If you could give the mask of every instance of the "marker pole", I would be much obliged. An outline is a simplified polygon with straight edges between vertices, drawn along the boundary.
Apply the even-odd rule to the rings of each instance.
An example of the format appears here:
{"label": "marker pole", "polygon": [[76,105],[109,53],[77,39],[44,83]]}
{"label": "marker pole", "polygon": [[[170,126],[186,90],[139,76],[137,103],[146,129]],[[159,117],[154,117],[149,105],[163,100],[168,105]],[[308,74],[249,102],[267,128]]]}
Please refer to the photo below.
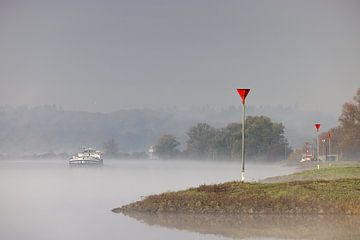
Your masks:
{"label": "marker pole", "polygon": [[241,177],[241,181],[244,181],[245,179],[245,102],[244,100],[242,107],[242,159],[242,168]]}
{"label": "marker pole", "polygon": [[329,138],[328,142],[329,140],[328,145],[328,155],[329,155],[328,159],[331,160],[331,137],[329,133]]}
{"label": "marker pole", "polygon": [[315,125],[317,132],[317,164],[318,162],[317,166],[318,170],[320,168],[320,164],[319,153],[319,135],[320,123],[316,123]]}
{"label": "marker pole", "polygon": [[317,163],[318,161],[317,168],[319,169],[320,168],[319,153],[319,132],[317,129]]}
{"label": "marker pole", "polygon": [[246,122],[245,113],[245,99],[248,94],[250,91],[250,89],[237,89],[237,91],[240,96],[242,100],[242,138],[241,157],[242,165],[241,176],[241,180],[242,182],[245,181],[245,126]]}

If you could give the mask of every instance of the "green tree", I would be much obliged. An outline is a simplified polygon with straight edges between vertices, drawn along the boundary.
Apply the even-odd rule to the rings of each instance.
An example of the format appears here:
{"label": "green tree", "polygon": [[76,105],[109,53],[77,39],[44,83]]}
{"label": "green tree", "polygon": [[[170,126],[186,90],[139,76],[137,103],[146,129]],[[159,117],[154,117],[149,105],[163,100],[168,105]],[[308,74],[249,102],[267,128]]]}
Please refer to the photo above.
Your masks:
{"label": "green tree", "polygon": [[248,156],[258,157],[263,156],[268,156],[271,158],[275,158],[284,154],[284,148],[288,145],[286,140],[284,136],[284,127],[282,123],[273,123],[269,117],[263,116],[249,116],[246,120],[246,148]]}
{"label": "green tree", "polygon": [[218,155],[222,158],[228,158],[232,159],[238,157],[240,153],[241,145],[241,124],[237,123],[230,123],[224,128],[220,129],[216,131],[215,142],[216,147],[215,148],[217,151]]}
{"label": "green tree", "polygon": [[[288,144],[288,143],[284,135],[284,127],[282,123],[276,123],[272,122],[270,118],[263,116],[249,116],[246,120],[246,137],[245,141],[246,147],[246,155],[249,157],[265,157],[269,160],[283,159],[285,156],[285,150],[289,155],[292,151]],[[233,159],[239,157],[241,152],[241,130],[242,132],[241,124],[237,123],[230,123],[226,128],[226,137],[224,137],[228,143],[229,148],[226,150],[228,156]]]}
{"label": "green tree", "polygon": [[226,128],[222,128],[220,129],[216,129],[215,131],[215,135],[213,139],[213,148],[212,148],[214,152],[215,158],[221,158],[219,159],[227,158],[229,157],[231,150],[232,145],[231,132],[228,131],[230,130]]}
{"label": "green tree", "polygon": [[165,134],[160,137],[156,145],[155,146],[155,151],[154,153],[159,156],[159,158],[163,159],[176,157],[180,152],[177,148],[180,144],[173,135]]}
{"label": "green tree", "polygon": [[[216,129],[205,123],[199,123],[187,132],[189,138],[187,142],[187,147],[186,151],[190,157],[205,158],[227,158],[234,159],[240,157],[241,145],[241,137],[242,125],[238,123],[231,123],[224,128]],[[284,135],[284,127],[282,123],[273,123],[270,118],[263,116],[249,116],[246,120],[246,155],[249,157],[265,157],[269,160],[284,159],[286,150],[288,156],[291,152],[291,148],[289,148],[288,143]]]}
{"label": "green tree", "polygon": [[187,147],[186,151],[187,153],[190,157],[201,158],[207,158],[212,157],[213,154],[215,150],[215,142],[216,130],[212,127],[209,125],[205,123],[198,123],[197,125],[189,129],[187,133],[188,138],[189,138],[186,143],[187,143]]}

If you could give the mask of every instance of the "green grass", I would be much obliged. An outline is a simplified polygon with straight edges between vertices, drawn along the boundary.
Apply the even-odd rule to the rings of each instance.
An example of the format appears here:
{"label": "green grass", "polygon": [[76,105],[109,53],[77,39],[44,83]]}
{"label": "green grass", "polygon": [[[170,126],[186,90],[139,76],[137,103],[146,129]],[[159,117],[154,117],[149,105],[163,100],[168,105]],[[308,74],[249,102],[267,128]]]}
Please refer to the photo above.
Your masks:
{"label": "green grass", "polygon": [[[133,211],[153,213],[165,212],[180,213],[211,214],[360,214],[360,166],[353,166],[351,167],[334,167],[307,171],[277,178],[278,182],[268,183],[251,183],[231,182],[214,185],[203,185],[198,187],[176,192],[170,192],[157,195],[148,196],[143,200],[113,210],[116,212],[122,212]],[[297,181],[285,182],[288,179]]]}
{"label": "green grass", "polygon": [[323,167],[319,169],[314,169],[305,171],[284,176],[273,177],[262,180],[261,182],[265,183],[278,182],[298,181],[311,180],[334,180],[348,178],[360,178],[360,165],[354,165],[350,166],[337,166]]}

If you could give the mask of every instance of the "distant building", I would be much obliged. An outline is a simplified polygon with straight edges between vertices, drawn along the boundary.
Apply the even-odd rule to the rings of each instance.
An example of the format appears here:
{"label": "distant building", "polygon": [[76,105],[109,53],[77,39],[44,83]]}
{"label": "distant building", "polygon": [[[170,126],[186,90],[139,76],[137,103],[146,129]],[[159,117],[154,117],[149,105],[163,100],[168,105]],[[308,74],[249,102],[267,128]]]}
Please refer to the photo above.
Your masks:
{"label": "distant building", "polygon": [[150,146],[149,151],[148,149],[150,159],[153,159],[153,156],[154,150],[153,146]]}

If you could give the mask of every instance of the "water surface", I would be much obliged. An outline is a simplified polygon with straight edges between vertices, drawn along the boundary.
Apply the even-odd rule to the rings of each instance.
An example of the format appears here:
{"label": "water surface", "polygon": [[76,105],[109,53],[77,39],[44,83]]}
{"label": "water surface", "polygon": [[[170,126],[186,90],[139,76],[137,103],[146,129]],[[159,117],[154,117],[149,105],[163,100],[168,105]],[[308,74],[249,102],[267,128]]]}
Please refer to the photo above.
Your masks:
{"label": "water surface", "polygon": [[[218,232],[210,235],[184,228],[183,229],[169,228],[160,224],[147,225],[127,216],[112,213],[110,209],[138,200],[143,196],[169,191],[178,190],[203,184],[219,183],[239,179],[240,162],[212,162],[140,160],[106,160],[104,167],[82,168],[69,168],[66,160],[41,160],[33,161],[5,160],[0,162],[0,239],[10,239],[14,240],[23,239],[51,240],[76,239],[96,240],[101,239],[207,239],[224,239],[228,236]],[[295,169],[278,165],[255,165],[247,164],[247,179],[252,181],[271,176],[286,174],[295,171]],[[255,237],[250,239],[260,239]]]}

